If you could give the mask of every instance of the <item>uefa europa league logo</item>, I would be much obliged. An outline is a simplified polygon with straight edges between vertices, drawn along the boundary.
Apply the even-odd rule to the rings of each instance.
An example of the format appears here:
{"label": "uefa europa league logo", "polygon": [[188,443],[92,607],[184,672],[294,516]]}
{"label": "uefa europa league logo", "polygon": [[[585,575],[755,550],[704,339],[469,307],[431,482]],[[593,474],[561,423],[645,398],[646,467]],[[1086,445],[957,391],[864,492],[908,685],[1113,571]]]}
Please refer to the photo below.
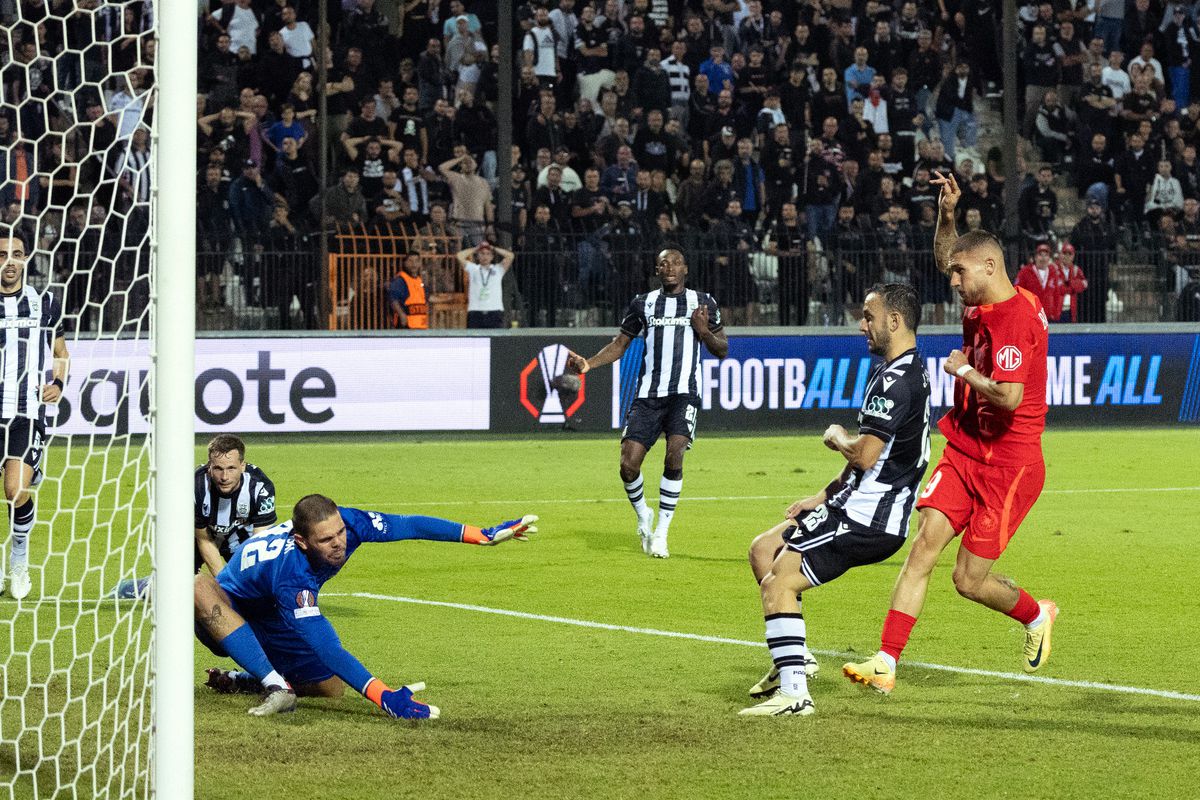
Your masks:
{"label": "uefa europa league logo", "polygon": [[[585,376],[566,375],[565,371],[570,351],[565,345],[553,344],[542,348],[520,373],[519,384],[521,405],[540,423],[564,423],[585,401]],[[530,397],[530,382],[535,368],[539,372],[544,393],[540,406]],[[574,391],[577,384],[577,395],[565,410],[560,390]]]}

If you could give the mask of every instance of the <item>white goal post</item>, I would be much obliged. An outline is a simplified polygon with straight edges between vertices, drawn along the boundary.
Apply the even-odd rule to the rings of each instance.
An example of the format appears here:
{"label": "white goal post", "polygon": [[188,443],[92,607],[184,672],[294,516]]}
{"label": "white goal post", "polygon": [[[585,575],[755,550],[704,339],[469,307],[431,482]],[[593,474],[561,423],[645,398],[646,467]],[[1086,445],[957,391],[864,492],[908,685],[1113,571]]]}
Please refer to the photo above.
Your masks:
{"label": "white goal post", "polygon": [[185,0],[159,0],[156,18],[159,33],[157,177],[155,211],[153,328],[155,335],[153,400],[155,557],[154,614],[154,695],[153,790],[155,797],[191,800],[194,788],[193,629],[192,597],[193,533],[189,512],[193,505],[192,470],[194,459],[194,390],[196,179],[197,128],[195,119],[198,19],[196,3]]}

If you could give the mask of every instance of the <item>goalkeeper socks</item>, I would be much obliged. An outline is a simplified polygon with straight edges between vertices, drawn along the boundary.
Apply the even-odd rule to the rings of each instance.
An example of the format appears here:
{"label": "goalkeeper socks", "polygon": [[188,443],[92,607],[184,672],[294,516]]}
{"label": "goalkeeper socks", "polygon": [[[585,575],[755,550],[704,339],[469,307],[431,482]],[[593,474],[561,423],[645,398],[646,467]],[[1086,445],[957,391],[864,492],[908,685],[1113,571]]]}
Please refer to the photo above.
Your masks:
{"label": "goalkeeper socks", "polygon": [[634,481],[623,483],[627,496],[637,515],[641,518],[651,513],[650,509],[644,497],[644,481],[643,476],[639,473]]}
{"label": "goalkeeper socks", "polygon": [[660,485],[659,513],[656,533],[662,535],[667,533],[681,494],[682,482],[682,470],[664,470]]}
{"label": "goalkeeper socks", "polygon": [[261,682],[266,689],[274,686],[287,687],[287,682],[273,668],[248,624],[244,623],[220,641],[221,646],[231,658]]}
{"label": "goalkeeper socks", "polygon": [[1027,626],[1031,626],[1041,615],[1041,609],[1034,598],[1022,589],[1018,589],[1019,595],[1017,602],[1007,615]]}
{"label": "goalkeeper socks", "polygon": [[805,622],[802,613],[779,613],[765,615],[766,633],[766,641],[771,657],[780,677],[780,691],[789,696],[798,697],[807,694],[807,683],[805,670],[806,656]]}
{"label": "goalkeeper socks", "polygon": [[12,510],[10,567],[27,565],[28,559],[28,537],[33,525],[35,513],[35,505],[31,496],[22,506],[17,507]]}
{"label": "goalkeeper socks", "polygon": [[907,614],[891,609],[886,616],[881,637],[881,644],[880,653],[892,659],[892,665],[898,661],[905,646],[911,634],[912,629],[916,622],[916,618]]}

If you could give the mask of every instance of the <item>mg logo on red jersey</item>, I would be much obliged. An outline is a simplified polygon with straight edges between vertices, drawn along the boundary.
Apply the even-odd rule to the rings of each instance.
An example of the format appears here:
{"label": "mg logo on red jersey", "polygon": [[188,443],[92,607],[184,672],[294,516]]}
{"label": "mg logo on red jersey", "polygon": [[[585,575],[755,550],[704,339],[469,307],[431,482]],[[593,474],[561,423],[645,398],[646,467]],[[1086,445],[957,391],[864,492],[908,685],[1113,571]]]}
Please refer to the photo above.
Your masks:
{"label": "mg logo on red jersey", "polygon": [[[572,403],[564,409],[559,389],[570,351],[566,346],[559,344],[545,346],[522,370],[519,377],[519,399],[522,406],[540,423],[562,423],[573,415],[585,401],[586,374],[578,376],[579,383],[578,392]],[[531,381],[537,389],[538,384],[530,379],[536,369],[541,377],[540,388],[544,394],[539,405],[531,396]]]}
{"label": "mg logo on red jersey", "polygon": [[1021,353],[1017,347],[1012,345],[1008,345],[1000,349],[995,356],[995,363],[998,368],[1005,371],[1011,371],[1020,367],[1022,360]]}

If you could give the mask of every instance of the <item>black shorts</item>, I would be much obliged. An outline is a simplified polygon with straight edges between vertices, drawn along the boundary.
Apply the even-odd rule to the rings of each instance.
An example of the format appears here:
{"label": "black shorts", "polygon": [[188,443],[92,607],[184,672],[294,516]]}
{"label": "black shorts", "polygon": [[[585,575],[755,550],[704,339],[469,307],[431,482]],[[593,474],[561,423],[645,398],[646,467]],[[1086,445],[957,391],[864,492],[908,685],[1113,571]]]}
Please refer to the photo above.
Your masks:
{"label": "black shorts", "polygon": [[42,420],[25,417],[15,417],[8,420],[0,420],[0,427],[3,431],[4,439],[4,451],[6,459],[19,459],[34,469],[33,485],[39,483],[42,476],[41,466],[44,453],[45,439],[45,428]]}
{"label": "black shorts", "polygon": [[814,586],[826,583],[838,577],[851,568],[881,562],[892,556],[901,549],[905,541],[903,537],[875,531],[850,520],[839,511],[823,504],[791,521],[793,526],[783,532],[784,546],[803,555],[802,572]]}
{"label": "black shorts", "polygon": [[633,401],[627,415],[621,439],[631,439],[642,444],[648,449],[654,445],[662,433],[668,436],[679,435],[688,437],[688,448],[694,440],[699,401],[686,393],[659,398],[638,398]]}

